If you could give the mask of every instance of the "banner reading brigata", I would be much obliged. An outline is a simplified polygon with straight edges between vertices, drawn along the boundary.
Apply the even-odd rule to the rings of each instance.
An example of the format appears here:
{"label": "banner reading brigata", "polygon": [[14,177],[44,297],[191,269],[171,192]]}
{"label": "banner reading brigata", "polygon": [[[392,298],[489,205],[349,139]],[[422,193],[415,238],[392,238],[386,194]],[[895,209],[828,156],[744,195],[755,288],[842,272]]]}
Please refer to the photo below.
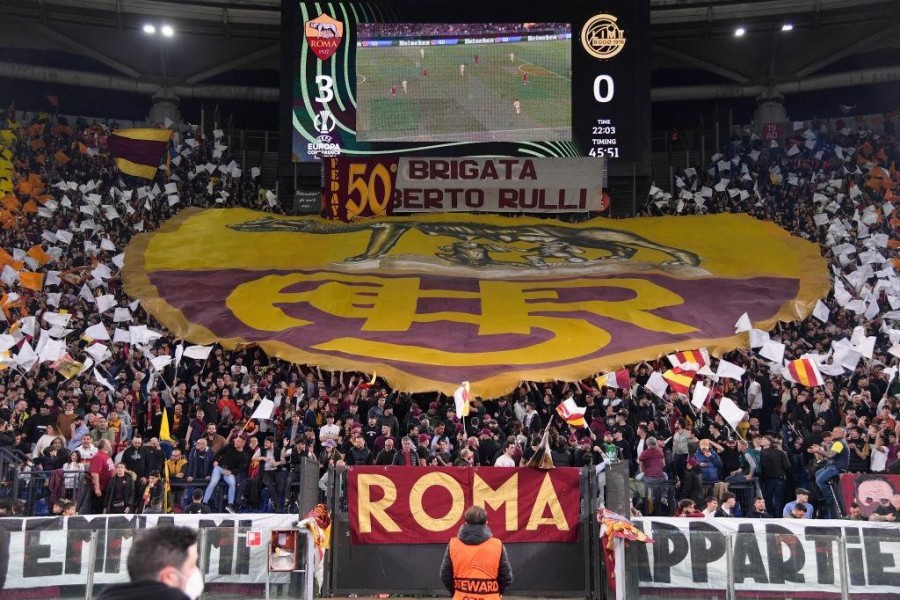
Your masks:
{"label": "banner reading brigata", "polygon": [[326,177],[325,210],[330,218],[346,221],[395,213],[428,212],[555,213],[600,211],[605,210],[602,188],[605,160],[590,158],[392,158],[388,157],[360,158],[333,157],[325,160]]}
{"label": "banner reading brigata", "polygon": [[790,520],[644,518],[634,522],[656,543],[628,545],[626,552],[629,573],[636,576],[641,590],[664,591],[674,594],[688,590],[695,596],[724,597],[730,574],[737,597],[765,595],[796,597],[796,591],[802,588],[804,598],[835,598],[840,594],[843,579],[850,595],[857,598],[895,598],[900,582],[897,559],[900,555],[900,527],[895,523],[842,521],[838,520]]}
{"label": "banner reading brigata", "polygon": [[559,468],[549,471],[527,468],[411,468],[356,467],[348,469],[348,493],[351,542],[362,544],[443,544],[453,537],[462,523],[464,510],[473,504],[485,507],[493,534],[505,543],[526,542],[571,542],[577,540],[579,516],[579,470],[574,468]]}

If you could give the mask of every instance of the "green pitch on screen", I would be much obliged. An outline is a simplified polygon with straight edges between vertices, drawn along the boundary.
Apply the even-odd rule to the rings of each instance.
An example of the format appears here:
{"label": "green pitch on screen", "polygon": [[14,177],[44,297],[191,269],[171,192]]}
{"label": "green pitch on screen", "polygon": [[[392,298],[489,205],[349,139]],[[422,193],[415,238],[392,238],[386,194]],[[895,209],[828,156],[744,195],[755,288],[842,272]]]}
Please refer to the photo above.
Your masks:
{"label": "green pitch on screen", "polygon": [[[357,49],[357,139],[363,141],[571,141],[571,75],[570,42],[566,40],[448,46],[402,47],[361,47]],[[520,105],[518,115],[514,103],[517,99]],[[407,92],[402,89],[403,80],[407,81]],[[391,95],[391,86],[396,86],[396,95]],[[480,57],[477,66],[473,60],[476,54]],[[460,65],[465,65],[464,75],[460,73]]]}

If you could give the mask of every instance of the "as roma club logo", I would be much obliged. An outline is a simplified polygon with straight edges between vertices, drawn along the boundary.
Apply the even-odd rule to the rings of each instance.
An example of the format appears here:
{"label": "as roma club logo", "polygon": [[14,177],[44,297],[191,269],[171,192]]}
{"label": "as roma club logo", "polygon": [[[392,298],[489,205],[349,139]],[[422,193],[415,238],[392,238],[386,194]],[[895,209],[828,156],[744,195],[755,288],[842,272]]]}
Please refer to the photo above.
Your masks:
{"label": "as roma club logo", "polygon": [[618,25],[616,17],[608,14],[599,14],[588,20],[582,29],[581,35],[582,45],[587,52],[598,59],[607,60],[617,55],[624,47],[626,42],[625,33]]}
{"label": "as roma club logo", "polygon": [[340,45],[343,37],[344,27],[343,23],[334,19],[327,14],[323,14],[305,24],[305,34],[307,42],[310,48],[317,57],[322,60],[326,60],[334,54]]}

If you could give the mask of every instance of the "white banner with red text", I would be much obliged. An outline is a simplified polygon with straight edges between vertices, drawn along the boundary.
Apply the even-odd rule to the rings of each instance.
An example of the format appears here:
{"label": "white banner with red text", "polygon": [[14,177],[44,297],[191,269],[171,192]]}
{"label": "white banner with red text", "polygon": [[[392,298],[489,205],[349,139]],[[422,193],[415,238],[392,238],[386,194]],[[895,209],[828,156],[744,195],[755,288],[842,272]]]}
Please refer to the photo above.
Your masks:
{"label": "white banner with red text", "polygon": [[325,176],[324,210],[330,218],[346,221],[399,213],[437,212],[538,213],[568,213],[601,212],[609,208],[609,202],[603,191],[605,160],[594,158],[533,158],[509,157],[487,158],[380,157],[355,158],[340,156],[324,160]]}

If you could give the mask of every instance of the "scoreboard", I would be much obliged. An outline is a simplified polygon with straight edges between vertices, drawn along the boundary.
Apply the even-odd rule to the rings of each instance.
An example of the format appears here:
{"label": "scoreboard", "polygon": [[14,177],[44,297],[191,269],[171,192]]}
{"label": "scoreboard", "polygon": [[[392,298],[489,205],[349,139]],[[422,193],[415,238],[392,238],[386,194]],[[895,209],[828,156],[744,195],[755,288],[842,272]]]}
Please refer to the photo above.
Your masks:
{"label": "scoreboard", "polygon": [[285,0],[282,68],[290,67],[290,77],[282,76],[283,95],[291,99],[283,132],[291,138],[291,161],[306,162],[337,156],[460,156],[599,157],[608,159],[611,166],[646,162],[649,149],[649,0],[489,0],[386,0],[378,2],[313,2]]}

